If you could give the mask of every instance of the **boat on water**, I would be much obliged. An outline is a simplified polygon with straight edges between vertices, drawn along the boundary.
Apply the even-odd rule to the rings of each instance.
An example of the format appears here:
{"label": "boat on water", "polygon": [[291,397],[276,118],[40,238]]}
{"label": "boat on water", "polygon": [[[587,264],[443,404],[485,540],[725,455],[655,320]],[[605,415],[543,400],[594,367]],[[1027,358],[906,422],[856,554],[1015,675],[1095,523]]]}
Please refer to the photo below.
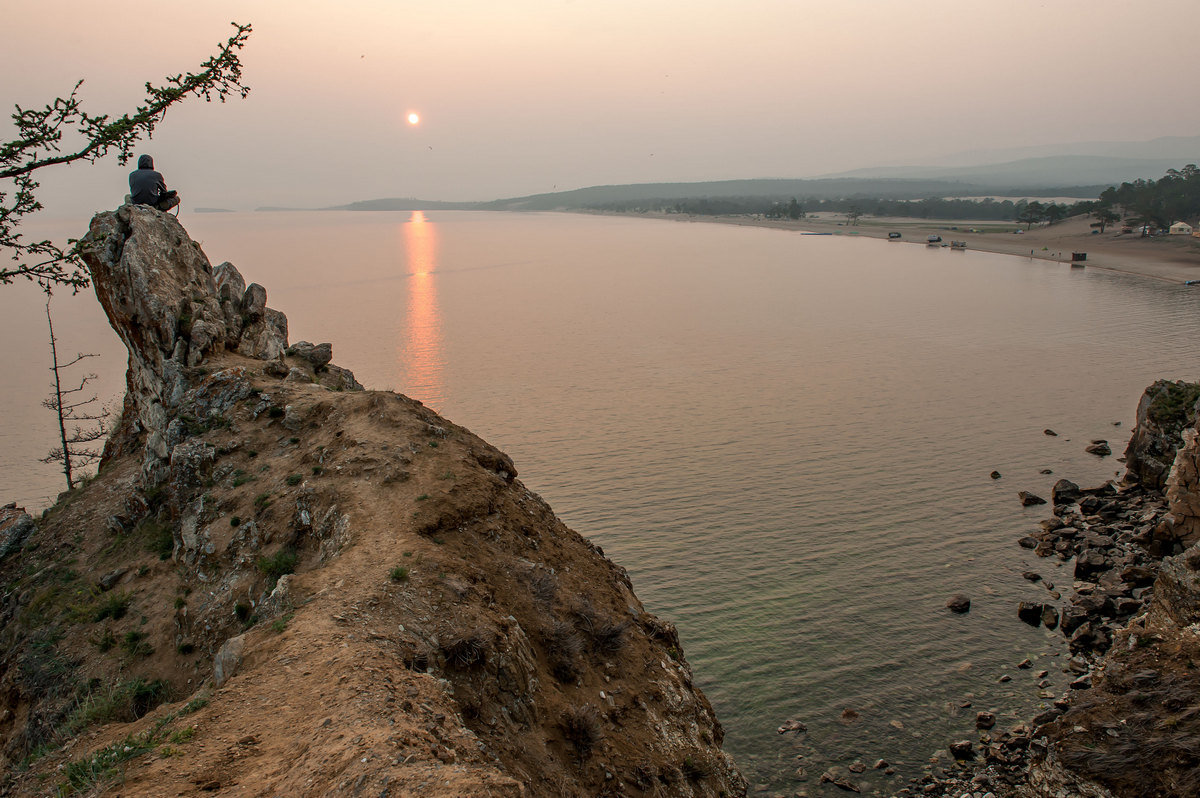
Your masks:
{"label": "boat on water", "polygon": [[927,237],[927,244],[932,245],[937,245],[941,243],[942,239],[940,235],[932,234]]}
{"label": "boat on water", "polygon": [[965,250],[967,247],[967,243],[964,241],[951,240],[950,245],[951,249]]}
{"label": "boat on water", "polygon": [[900,232],[888,232],[888,240],[899,240],[902,236]]}

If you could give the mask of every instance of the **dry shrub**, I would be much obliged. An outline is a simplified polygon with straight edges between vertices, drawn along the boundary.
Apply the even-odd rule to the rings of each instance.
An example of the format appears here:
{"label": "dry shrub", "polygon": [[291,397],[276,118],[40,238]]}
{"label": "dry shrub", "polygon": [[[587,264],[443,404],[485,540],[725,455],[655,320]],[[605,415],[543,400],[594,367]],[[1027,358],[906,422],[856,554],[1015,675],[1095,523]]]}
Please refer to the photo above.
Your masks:
{"label": "dry shrub", "polygon": [[636,787],[644,792],[650,791],[655,785],[655,771],[652,764],[643,762],[635,765],[632,777],[632,781]]}
{"label": "dry shrub", "polygon": [[538,571],[530,577],[530,589],[535,600],[548,605],[553,603],[557,593],[558,585],[557,577],[550,571]]}
{"label": "dry shrub", "polygon": [[571,609],[571,615],[575,622],[577,628],[590,636],[597,622],[598,615],[587,596],[580,596]]}
{"label": "dry shrub", "polygon": [[709,777],[711,774],[710,770],[703,760],[688,754],[681,765],[680,769],[684,777],[693,782],[703,780]]}
{"label": "dry shrub", "polygon": [[586,759],[591,753],[602,738],[600,716],[595,707],[590,704],[585,704],[578,707],[570,707],[563,713],[559,724],[565,739],[572,744],[581,759]]}
{"label": "dry shrub", "polygon": [[595,626],[591,634],[592,650],[602,656],[612,656],[619,652],[625,641],[625,634],[628,628],[628,623],[623,621],[618,623],[608,622],[601,623]]}
{"label": "dry shrub", "polygon": [[555,621],[542,633],[542,641],[552,674],[561,682],[570,682],[575,680],[579,673],[578,659],[582,650],[582,641],[572,625],[563,621]]}
{"label": "dry shrub", "polygon": [[587,636],[592,652],[600,656],[610,656],[616,654],[623,646],[628,623],[603,620],[586,597],[582,597],[572,610],[572,615],[580,632]]}
{"label": "dry shrub", "polygon": [[[1126,657],[1090,695],[1075,697],[1074,706],[1057,722],[1058,750],[1063,765],[1109,787],[1116,794],[1133,798],[1191,798],[1200,794],[1200,708],[1196,701],[1200,680],[1190,663],[1193,651],[1163,651],[1158,658],[1149,652],[1129,652]],[[1063,733],[1077,727],[1088,729],[1090,733]]]}
{"label": "dry shrub", "polygon": [[429,652],[423,649],[412,651],[406,654],[403,660],[405,667],[412,671],[421,672],[427,672],[429,665]]}
{"label": "dry shrub", "polygon": [[[1120,794],[1136,798],[1181,798],[1200,795],[1200,735],[1169,731],[1119,739],[1104,747],[1091,748],[1075,745],[1064,745],[1060,757],[1066,766],[1088,775],[1105,784],[1121,789]],[[1145,765],[1148,761],[1155,763],[1154,776],[1145,779]],[[1168,770],[1175,778],[1163,778]],[[1130,733],[1134,735],[1143,730],[1131,729]]]}
{"label": "dry shrub", "polygon": [[676,627],[671,623],[648,613],[644,613],[638,618],[648,634],[653,638],[663,643],[669,648],[680,649],[681,647]]}
{"label": "dry shrub", "polygon": [[447,665],[455,669],[466,670],[482,663],[486,658],[488,643],[484,634],[480,630],[476,629],[465,635],[451,637],[441,645],[441,650],[446,659]]}

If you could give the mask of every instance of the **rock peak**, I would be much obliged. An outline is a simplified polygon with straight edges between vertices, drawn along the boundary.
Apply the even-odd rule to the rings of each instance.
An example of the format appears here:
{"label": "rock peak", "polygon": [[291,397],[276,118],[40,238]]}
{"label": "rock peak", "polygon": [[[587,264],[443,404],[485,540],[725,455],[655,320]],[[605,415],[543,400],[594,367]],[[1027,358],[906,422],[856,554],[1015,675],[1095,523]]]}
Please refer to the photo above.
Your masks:
{"label": "rock peak", "polygon": [[119,776],[121,794],[133,798],[233,789],[267,795],[565,796],[650,795],[677,798],[745,796],[746,784],[721,746],[724,731],[694,680],[675,627],[642,607],[624,570],[557,518],[549,506],[520,482],[510,457],[412,399],[395,393],[363,390],[348,372],[330,364],[329,344],[287,343],[285,318],[228,263],[214,268],[174,217],[149,209],[125,207],[96,216],[83,245],[98,297],[129,352],[125,407],[99,473],[36,521],[12,506],[0,515],[0,742],[0,795],[33,797],[75,770],[92,774],[99,791]]}
{"label": "rock peak", "polygon": [[[114,211],[96,214],[81,244],[81,253],[90,273],[96,294],[110,322],[128,349],[127,391],[121,424],[106,449],[106,459],[128,445],[144,445],[143,473],[152,483],[161,480],[172,450],[170,426],[186,386],[185,370],[197,368],[212,352],[229,351],[264,361],[280,361],[288,347],[287,316],[266,305],[267,289],[256,283],[247,284],[235,266],[227,261],[213,268],[198,243],[192,240],[175,216],[140,205],[125,205]],[[332,367],[337,382],[359,387],[349,371]],[[328,368],[328,356],[317,368]]]}

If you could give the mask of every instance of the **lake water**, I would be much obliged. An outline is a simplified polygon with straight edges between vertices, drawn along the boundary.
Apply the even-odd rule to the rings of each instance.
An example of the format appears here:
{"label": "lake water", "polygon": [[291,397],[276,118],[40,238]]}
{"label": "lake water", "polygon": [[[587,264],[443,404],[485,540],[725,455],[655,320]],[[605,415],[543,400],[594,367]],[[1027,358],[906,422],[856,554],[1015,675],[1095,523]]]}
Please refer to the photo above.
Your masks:
{"label": "lake water", "polygon": [[[1030,569],[1069,589],[1070,572],[1015,545],[1046,511],[1020,507],[1018,489],[1046,494],[1060,475],[1089,486],[1115,475],[1121,464],[1082,452],[1094,437],[1123,449],[1140,391],[1157,377],[1197,379],[1198,293],[1182,286],[1005,256],[725,225],[569,215],[438,213],[281,213],[186,215],[185,223],[214,264],[229,259],[289,317],[291,340],[333,341],[335,359],[369,387],[394,389],[419,399],[513,455],[525,483],[628,570],[646,607],[677,623],[696,676],[727,728],[726,745],[753,784],[788,793],[839,794],[816,779],[826,767],[884,758],[900,768],[893,780],[873,771],[857,778],[867,794],[893,794],[951,739],[974,736],[975,711],[994,710],[1006,728],[1044,703],[1032,672],[1045,668],[1058,692],[1065,683],[1059,637],[1016,620],[1015,603],[1047,595],[1020,577]],[[48,378],[44,323],[36,289],[0,288],[4,422],[0,426],[0,497],[40,508],[60,488],[61,476],[33,461],[54,443],[51,414],[37,406]],[[124,353],[90,298],[54,298],[63,349],[99,352],[99,388],[112,395],[122,388]],[[971,613],[953,617],[943,605],[957,591],[972,596]],[[804,735],[778,735],[775,728],[793,717],[808,724]],[[1034,671],[1015,669],[1026,656],[1035,659]]]}

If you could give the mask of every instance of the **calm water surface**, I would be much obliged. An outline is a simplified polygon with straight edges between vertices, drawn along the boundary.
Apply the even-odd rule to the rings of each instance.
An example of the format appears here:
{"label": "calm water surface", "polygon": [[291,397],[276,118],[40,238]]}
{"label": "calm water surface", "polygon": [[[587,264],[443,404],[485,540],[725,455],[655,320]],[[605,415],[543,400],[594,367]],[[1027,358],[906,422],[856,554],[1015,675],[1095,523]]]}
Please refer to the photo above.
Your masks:
{"label": "calm water surface", "polygon": [[[1196,379],[1197,292],[1180,286],[1003,256],[731,226],[547,214],[418,213],[191,214],[183,221],[214,263],[231,259],[290,318],[291,340],[334,341],[334,358],[370,387],[394,389],[418,398],[513,455],[527,485],[544,496],[563,519],[628,569],[647,608],[677,622],[695,673],[727,729],[726,743],[754,785],[818,795],[839,793],[816,778],[828,766],[884,758],[901,768],[893,781],[871,772],[859,778],[867,793],[892,794],[953,738],[973,736],[975,711],[992,710],[1009,726],[1043,702],[1031,671],[1014,667],[1027,656],[1061,689],[1063,652],[1055,636],[1016,621],[1015,603],[1046,595],[1019,575],[1030,568],[1067,587],[1069,572],[1014,545],[1045,513],[1019,507],[1017,490],[1045,492],[1060,475],[1091,484],[1113,476],[1121,465],[1082,453],[1092,438],[1108,438],[1121,451],[1140,390],[1157,377]],[[53,471],[30,465],[52,442],[51,418],[37,404],[47,377],[36,292],[2,289],[6,420],[0,427],[0,484],[4,497],[40,507],[59,487]],[[102,353],[99,385],[110,394],[122,388],[123,351],[91,300],[60,298],[64,346]],[[971,613],[952,617],[942,605],[956,591],[973,597]],[[778,735],[775,728],[792,717],[807,723],[806,735]]]}

